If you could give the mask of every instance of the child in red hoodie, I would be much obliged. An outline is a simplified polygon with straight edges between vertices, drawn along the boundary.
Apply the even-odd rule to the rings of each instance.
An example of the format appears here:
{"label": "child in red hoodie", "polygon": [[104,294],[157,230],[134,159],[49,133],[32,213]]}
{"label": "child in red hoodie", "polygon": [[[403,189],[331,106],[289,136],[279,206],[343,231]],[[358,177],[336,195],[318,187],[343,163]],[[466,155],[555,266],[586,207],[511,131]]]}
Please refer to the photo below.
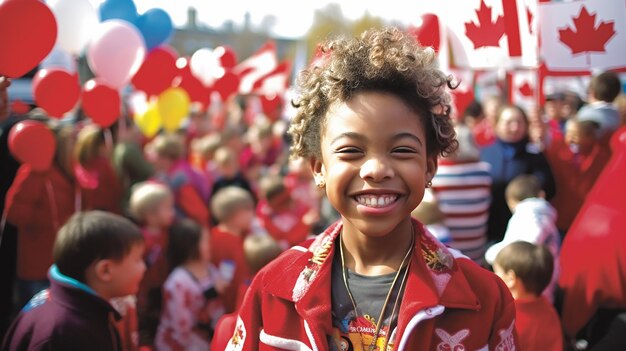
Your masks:
{"label": "child in red hoodie", "polygon": [[254,218],[254,201],[248,191],[238,187],[230,186],[219,191],[212,197],[211,208],[219,224],[211,232],[211,262],[218,267],[223,277],[228,281],[228,285],[223,295],[226,314],[235,311],[237,294],[245,278],[249,276],[249,269],[244,256],[243,245],[244,239],[249,232]]}
{"label": "child in red hoodie", "polygon": [[290,192],[285,186],[283,178],[278,176],[264,178],[261,183],[261,200],[257,207],[257,215],[262,225],[272,238],[277,241],[283,250],[296,245],[305,240],[310,233],[312,224],[316,221],[318,216],[316,209],[312,209],[304,203],[293,197]]}
{"label": "child in red hoodie", "polygon": [[137,296],[137,304],[139,336],[140,345],[149,345],[155,337],[161,311],[162,287],[166,280],[171,268],[167,259],[167,253],[169,245],[168,229],[174,221],[175,213],[173,195],[167,186],[153,182],[147,182],[134,185],[130,201],[130,211],[136,221],[140,224],[145,243],[144,259],[147,268]]}
{"label": "child in red hoodie", "polygon": [[178,135],[171,134],[169,135],[161,135],[155,138],[146,148],[148,159],[152,161],[155,167],[157,180],[168,186],[174,195],[175,206],[180,217],[192,219],[202,226],[210,228],[210,213],[208,208],[209,186],[207,179],[197,171],[193,169],[186,159],[185,154],[185,147],[183,138]]}
{"label": "child in red hoodie", "polygon": [[544,246],[539,246],[523,241],[517,241],[503,248],[496,257],[493,268],[496,274],[501,277],[509,288],[515,300],[516,312],[516,328],[519,338],[521,350],[563,351],[563,336],[560,321],[555,309],[542,293],[551,281],[553,269],[554,259],[548,248]]}

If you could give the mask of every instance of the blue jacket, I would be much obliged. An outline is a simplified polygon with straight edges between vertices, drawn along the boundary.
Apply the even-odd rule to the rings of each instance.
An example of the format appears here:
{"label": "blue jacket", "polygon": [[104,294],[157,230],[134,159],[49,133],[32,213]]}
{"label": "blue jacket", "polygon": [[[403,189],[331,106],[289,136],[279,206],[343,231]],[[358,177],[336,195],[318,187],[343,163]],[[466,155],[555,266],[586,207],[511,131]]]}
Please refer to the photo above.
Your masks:
{"label": "blue jacket", "polygon": [[511,217],[511,213],[506,202],[505,195],[506,186],[517,176],[523,174],[533,174],[539,179],[546,194],[546,199],[550,200],[556,193],[556,185],[549,165],[544,155],[531,149],[527,140],[516,143],[508,143],[498,139],[495,143],[481,150],[481,160],[487,162],[491,165],[492,187],[492,201],[489,213],[488,235],[489,241],[501,241],[504,235],[508,221]]}
{"label": "blue jacket", "polygon": [[88,286],[59,272],[56,266],[52,266],[49,272],[50,288],[39,293],[26,305],[14,322],[7,334],[2,346],[2,351],[53,350],[73,351],[71,350],[111,351],[122,350],[120,339],[113,322],[120,319],[119,313],[105,300],[100,297]]}

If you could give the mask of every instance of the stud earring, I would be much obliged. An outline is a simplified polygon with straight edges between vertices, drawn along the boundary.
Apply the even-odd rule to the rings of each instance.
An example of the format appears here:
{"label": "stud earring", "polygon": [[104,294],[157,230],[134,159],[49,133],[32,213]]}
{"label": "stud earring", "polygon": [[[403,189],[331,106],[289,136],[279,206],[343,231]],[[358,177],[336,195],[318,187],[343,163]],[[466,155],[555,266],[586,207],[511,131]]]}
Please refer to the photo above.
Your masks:
{"label": "stud earring", "polygon": [[430,179],[428,182],[427,180],[426,187],[427,188],[431,188],[432,186],[432,182]]}
{"label": "stud earring", "polygon": [[324,180],[320,180],[317,184],[316,182],[316,186],[321,189],[325,187],[325,182]]}

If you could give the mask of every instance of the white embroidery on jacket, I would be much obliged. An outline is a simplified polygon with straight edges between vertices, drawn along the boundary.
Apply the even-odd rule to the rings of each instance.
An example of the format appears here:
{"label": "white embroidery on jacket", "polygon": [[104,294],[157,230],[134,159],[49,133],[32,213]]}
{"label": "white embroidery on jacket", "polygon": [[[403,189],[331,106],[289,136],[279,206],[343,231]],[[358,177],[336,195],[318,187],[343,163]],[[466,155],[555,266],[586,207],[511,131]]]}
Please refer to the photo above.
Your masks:
{"label": "white embroidery on jacket", "polygon": [[514,334],[515,320],[513,320],[511,324],[508,328],[499,330],[498,333],[501,339],[500,343],[496,347],[496,351],[516,351],[515,345]]}
{"label": "white embroidery on jacket", "polygon": [[234,333],[232,337],[229,341],[225,350],[226,351],[241,351],[245,342],[246,337],[247,333],[242,319],[238,316],[236,325]]}
{"label": "white embroidery on jacket", "polygon": [[465,351],[466,349],[464,345],[461,342],[470,335],[469,329],[465,329],[461,330],[453,335],[451,335],[447,332],[440,328],[436,328],[435,332],[439,337],[443,341],[437,345],[437,351]]}

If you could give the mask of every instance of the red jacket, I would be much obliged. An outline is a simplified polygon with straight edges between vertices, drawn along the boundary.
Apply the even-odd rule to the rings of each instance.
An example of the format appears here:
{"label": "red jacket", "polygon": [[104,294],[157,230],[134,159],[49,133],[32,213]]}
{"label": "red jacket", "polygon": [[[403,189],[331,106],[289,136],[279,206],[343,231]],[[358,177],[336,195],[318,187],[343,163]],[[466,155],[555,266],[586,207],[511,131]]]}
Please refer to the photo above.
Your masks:
{"label": "red jacket", "polygon": [[[515,305],[509,291],[499,278],[475,264],[467,258],[445,248],[417,222],[415,222],[417,241],[409,271],[406,290],[401,304],[394,350],[456,350],[462,347],[466,350],[519,350],[515,328]],[[338,222],[330,227],[321,235],[306,242],[304,246],[293,247],[257,274],[240,310],[233,336],[226,347],[226,351],[243,350],[268,350],[287,349],[310,350],[328,350],[328,336],[332,332],[331,309],[331,271],[336,239],[343,226]]]}
{"label": "red jacket", "polygon": [[562,139],[554,139],[550,145],[544,152],[553,172],[558,189],[557,193],[551,201],[558,213],[557,222],[557,226],[560,230],[567,231],[570,227],[586,199],[587,195],[591,189],[610,158],[610,150],[604,145],[597,145],[586,155],[581,154],[576,158]]}
{"label": "red jacket", "polygon": [[272,208],[266,200],[261,200],[257,206],[257,215],[264,229],[269,233],[272,238],[278,242],[287,242],[287,248],[298,244],[305,240],[310,232],[311,226],[305,223],[303,218],[310,209],[304,204],[290,198],[292,196],[287,193],[285,201],[289,201],[289,204],[278,210]]}
{"label": "red jacket", "polygon": [[210,246],[211,248],[211,262],[223,272],[224,265],[233,265],[234,272],[231,280],[222,296],[223,301],[226,313],[233,313],[236,309],[238,293],[245,279],[250,276],[248,265],[246,261],[243,246],[243,238],[235,234],[223,231],[217,226],[211,230]]}
{"label": "red jacket", "polygon": [[13,183],[7,194],[6,205],[7,221],[18,228],[18,253],[17,274],[18,278],[28,280],[46,280],[48,269],[53,264],[52,251],[57,232],[77,209],[77,196],[80,196],[80,192],[72,180],[66,176],[54,165],[47,170],[39,172],[31,170],[30,166],[23,165],[19,170]]}

